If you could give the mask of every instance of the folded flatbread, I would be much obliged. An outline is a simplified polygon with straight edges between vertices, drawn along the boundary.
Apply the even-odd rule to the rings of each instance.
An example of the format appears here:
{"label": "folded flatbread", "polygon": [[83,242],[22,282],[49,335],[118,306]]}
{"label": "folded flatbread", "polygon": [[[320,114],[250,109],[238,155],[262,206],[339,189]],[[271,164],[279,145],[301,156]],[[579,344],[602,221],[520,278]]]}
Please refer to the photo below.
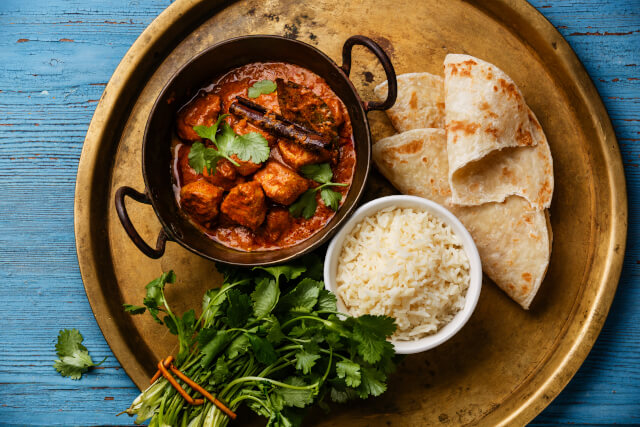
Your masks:
{"label": "folded flatbread", "polygon": [[501,202],[511,195],[518,195],[524,197],[538,210],[542,210],[550,206],[554,185],[553,164],[550,150],[547,140],[537,119],[532,111],[526,106],[531,124],[531,133],[536,145],[528,147],[511,147],[491,152],[480,159],[468,163],[454,174],[449,176],[452,193],[452,203],[462,205],[477,205],[487,202]]}
{"label": "folded flatbread", "polygon": [[[452,192],[452,202],[461,205],[473,205],[493,201],[502,201],[510,195],[522,195],[537,209],[549,208],[553,186],[553,178],[550,152],[543,132],[516,85],[504,72],[494,65],[469,55],[448,54],[444,62],[444,72],[445,110],[449,167],[449,180]],[[542,143],[545,147],[536,147]]]}
{"label": "folded flatbread", "polygon": [[379,140],[373,147],[373,159],[381,173],[402,193],[423,197],[447,206],[461,221],[469,231],[478,247],[484,271],[499,287],[524,308],[528,309],[544,277],[550,259],[551,235],[545,212],[538,210],[522,197],[510,196],[504,201],[487,203],[477,206],[457,206],[450,203],[450,193],[446,133],[441,129],[416,129]]}
{"label": "folded flatbread", "polygon": [[[494,65],[467,55],[447,55],[445,62],[445,79],[428,73],[411,73],[398,76],[398,100],[395,106],[386,112],[398,132],[423,128],[444,128],[441,119],[446,115],[447,129],[447,147],[449,166],[449,182],[452,203],[459,205],[476,205],[494,201],[501,202],[511,195],[521,195],[540,211],[550,206],[554,185],[552,158],[548,143],[540,125],[512,80]],[[376,95],[382,100],[386,97],[387,81],[375,88]],[[440,102],[443,92],[445,103]]]}
{"label": "folded flatbread", "polygon": [[[400,132],[420,128],[444,128],[444,93],[443,78],[432,74],[423,72],[402,74],[397,76],[398,92],[397,100],[393,107],[386,111],[395,129]],[[382,100],[387,98],[388,84],[386,80],[374,89],[375,94]]]}

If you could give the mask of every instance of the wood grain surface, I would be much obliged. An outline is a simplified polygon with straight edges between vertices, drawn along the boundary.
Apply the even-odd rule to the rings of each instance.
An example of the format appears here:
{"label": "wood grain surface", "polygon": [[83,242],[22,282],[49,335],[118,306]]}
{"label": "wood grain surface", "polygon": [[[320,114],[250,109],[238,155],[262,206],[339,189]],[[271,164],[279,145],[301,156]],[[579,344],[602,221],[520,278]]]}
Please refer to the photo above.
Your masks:
{"label": "wood grain surface", "polygon": [[[99,425],[132,424],[132,418],[114,415],[127,407],[139,392],[109,350],[89,307],[78,269],[73,230],[73,204],[76,170],[85,133],[96,105],[113,70],[138,35],[171,2],[167,0],[0,0],[0,205],[0,423],[4,425]],[[639,210],[640,196],[640,0],[536,0],[532,2],[566,37],[589,72],[605,103],[615,127],[623,157],[629,196],[630,220],[626,259],[618,291],[601,336],[581,369],[559,396],[531,425],[598,424],[640,424],[640,245]],[[76,382],[58,375],[52,367],[58,329],[78,327],[94,360],[109,356],[105,364]]]}

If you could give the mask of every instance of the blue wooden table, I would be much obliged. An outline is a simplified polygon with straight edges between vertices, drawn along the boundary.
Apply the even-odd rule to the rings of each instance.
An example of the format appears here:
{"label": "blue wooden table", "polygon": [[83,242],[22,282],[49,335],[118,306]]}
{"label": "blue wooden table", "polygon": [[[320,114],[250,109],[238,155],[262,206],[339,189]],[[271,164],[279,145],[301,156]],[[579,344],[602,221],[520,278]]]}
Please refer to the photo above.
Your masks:
{"label": "blue wooden table", "polygon": [[[96,323],[85,295],[76,259],[73,225],[74,182],[84,136],[101,93],[120,59],[144,28],[171,2],[167,0],[0,0],[0,424],[69,425],[131,424],[129,417],[114,417],[135,398],[139,392],[112,355]],[[618,292],[601,335],[581,369],[560,396],[534,421],[533,425],[590,424],[640,424],[640,268],[640,124],[640,0],[536,0],[532,3],[560,30],[581,58],[599,91],[613,120],[623,157],[629,196],[630,219],[627,252]],[[60,376],[52,368],[58,329],[78,327],[95,361],[109,355],[106,363],[77,382]]]}

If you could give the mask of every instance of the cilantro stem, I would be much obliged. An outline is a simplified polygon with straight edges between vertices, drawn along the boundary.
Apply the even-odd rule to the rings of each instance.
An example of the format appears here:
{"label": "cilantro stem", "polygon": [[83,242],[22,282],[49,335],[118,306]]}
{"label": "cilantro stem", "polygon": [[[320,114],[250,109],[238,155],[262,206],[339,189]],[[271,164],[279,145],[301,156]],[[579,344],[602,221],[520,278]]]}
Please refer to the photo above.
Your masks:
{"label": "cilantro stem", "polygon": [[315,192],[317,192],[324,188],[332,186],[347,186],[350,184],[344,183],[337,183],[330,182],[319,185],[319,186],[312,189],[311,190]]}
{"label": "cilantro stem", "polygon": [[262,405],[267,411],[270,415],[272,412],[269,406],[266,405],[263,400],[260,399],[251,395],[242,395],[231,401],[230,406],[234,406],[236,405],[243,400],[248,400],[246,399],[252,400]]}
{"label": "cilantro stem", "polygon": [[316,187],[316,191],[317,190],[330,186],[347,186],[350,184],[346,183],[339,183],[329,182],[324,184],[323,184],[318,187]]}
{"label": "cilantro stem", "polygon": [[271,369],[266,369],[258,375],[260,375],[261,376],[269,374],[271,374],[287,367],[288,366],[293,364],[294,362],[291,360],[289,360],[289,361]]}
{"label": "cilantro stem", "polygon": [[[343,360],[351,361],[352,360],[348,357],[342,355],[338,353],[335,353],[335,355],[339,357]],[[320,353],[321,352],[325,354],[332,354],[332,351],[324,350],[325,349],[320,349]]]}
{"label": "cilantro stem", "polygon": [[299,316],[285,322],[285,323],[281,325],[281,329],[283,329],[287,326],[296,321],[304,319],[314,320],[322,323],[326,326],[330,328],[334,326],[333,322],[322,319],[318,317],[312,316]]}
{"label": "cilantro stem", "polygon": [[277,352],[291,350],[297,349],[301,349],[304,347],[301,345],[288,345],[290,346],[281,347],[276,350]]}
{"label": "cilantro stem", "polygon": [[332,365],[333,349],[330,345],[329,361],[328,362],[327,368],[324,375],[322,379],[322,382],[324,382],[327,378],[329,374]]}
{"label": "cilantro stem", "polygon": [[305,386],[296,386],[288,384],[275,380],[269,378],[253,376],[248,376],[239,378],[229,383],[229,385],[234,385],[243,382],[267,382],[276,385],[280,387],[288,388],[298,390],[308,390],[316,388],[320,383],[317,381],[311,385]]}

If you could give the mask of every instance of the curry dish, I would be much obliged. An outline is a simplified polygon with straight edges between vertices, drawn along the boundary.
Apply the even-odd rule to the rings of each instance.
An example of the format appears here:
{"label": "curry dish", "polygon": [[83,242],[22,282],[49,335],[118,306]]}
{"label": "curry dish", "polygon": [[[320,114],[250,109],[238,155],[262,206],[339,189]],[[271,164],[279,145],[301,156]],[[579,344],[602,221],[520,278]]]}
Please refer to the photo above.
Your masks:
{"label": "curry dish", "polygon": [[310,237],[324,227],[343,203],[350,187],[356,162],[353,135],[350,119],[345,106],[324,80],[307,69],[289,63],[253,63],[232,70],[201,90],[198,95],[179,110],[176,119],[176,134],[172,145],[174,186],[177,201],[184,214],[212,239],[226,246],[245,251],[273,250],[294,245]]}

